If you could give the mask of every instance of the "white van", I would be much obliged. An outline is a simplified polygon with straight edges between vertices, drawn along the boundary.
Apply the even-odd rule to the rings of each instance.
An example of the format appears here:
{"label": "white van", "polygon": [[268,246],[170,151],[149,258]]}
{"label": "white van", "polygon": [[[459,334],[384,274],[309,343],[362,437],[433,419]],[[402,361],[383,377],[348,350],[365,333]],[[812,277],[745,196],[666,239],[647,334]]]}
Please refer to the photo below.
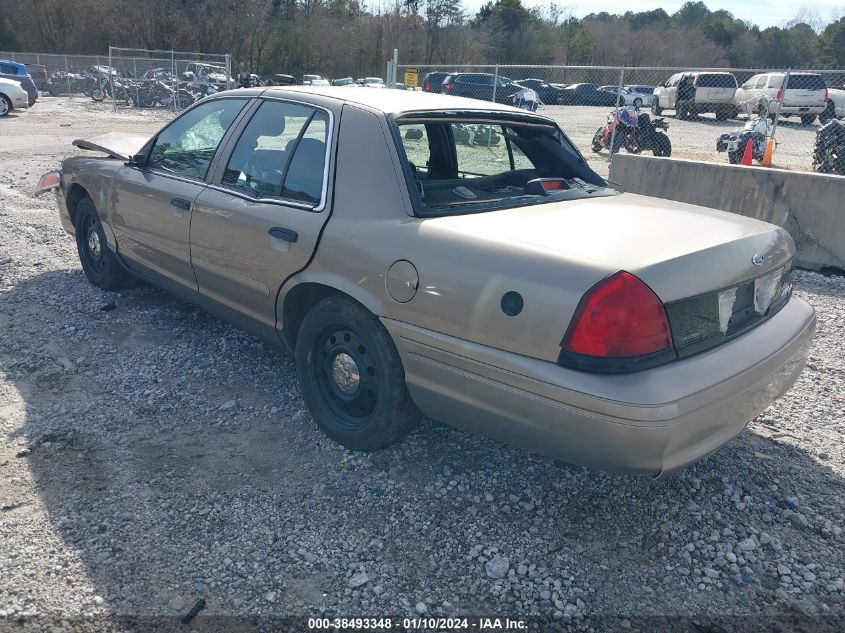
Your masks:
{"label": "white van", "polygon": [[788,85],[784,86],[785,72],[754,75],[736,91],[734,102],[740,111],[749,115],[754,112],[758,112],[765,108],[767,101],[780,100],[780,104],[773,103],[769,109],[770,113],[784,116],[799,115],[804,124],[811,124],[819,114],[825,112],[828,92],[825,80],[820,74],[804,72],[789,73]]}
{"label": "white van", "polygon": [[[737,87],[737,80],[733,74],[726,72],[715,72],[698,71],[677,73],[654,89],[654,100],[652,104],[652,112],[658,116],[665,109],[675,109],[677,118],[685,118],[703,113],[714,113],[717,119],[722,120],[735,117],[737,113],[734,103],[734,97]],[[695,89],[693,98],[687,102],[682,102],[682,107],[680,111],[676,108],[678,87],[685,78],[690,78]]]}

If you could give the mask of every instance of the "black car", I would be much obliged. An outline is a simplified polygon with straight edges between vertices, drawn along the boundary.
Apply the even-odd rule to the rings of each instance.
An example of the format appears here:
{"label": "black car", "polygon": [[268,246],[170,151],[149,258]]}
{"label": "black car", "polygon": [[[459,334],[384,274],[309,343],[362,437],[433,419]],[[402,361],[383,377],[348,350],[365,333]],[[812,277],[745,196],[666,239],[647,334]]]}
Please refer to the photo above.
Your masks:
{"label": "black car", "polygon": [[560,91],[560,104],[571,105],[609,106],[611,107],[616,105],[617,96],[609,92],[600,89],[598,85],[589,83],[571,84]]}
{"label": "black car", "polygon": [[560,88],[538,79],[529,78],[529,79],[514,81],[517,85],[534,90],[537,94],[541,102],[548,105],[554,105],[559,103],[561,90]]}
{"label": "black car", "polygon": [[488,73],[458,73],[449,75],[444,79],[441,93],[495,102],[503,104],[511,105],[515,94],[520,91],[523,87],[504,77]]}
{"label": "black car", "polygon": [[423,77],[422,86],[423,91],[434,93],[442,93],[442,84],[444,79],[452,73],[436,71],[438,72],[429,72]]}

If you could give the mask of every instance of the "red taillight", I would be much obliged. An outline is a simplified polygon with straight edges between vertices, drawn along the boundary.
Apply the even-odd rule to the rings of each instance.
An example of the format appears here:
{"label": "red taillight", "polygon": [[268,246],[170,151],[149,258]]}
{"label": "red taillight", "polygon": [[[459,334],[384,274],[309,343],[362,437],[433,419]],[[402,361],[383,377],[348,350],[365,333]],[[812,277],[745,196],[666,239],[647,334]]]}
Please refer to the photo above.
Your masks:
{"label": "red taillight", "polygon": [[642,281],[630,273],[621,271],[598,283],[586,293],[578,305],[569,328],[561,344],[564,351],[596,357],[613,358],[625,358],[641,356],[671,349],[673,342],[666,313],[662,303],[655,293]]}
{"label": "red taillight", "polygon": [[424,86],[424,90],[426,91],[430,91],[430,86],[429,82],[425,82]]}
{"label": "red taillight", "polygon": [[780,90],[779,88],[776,94],[776,101],[781,101],[783,97],[784,90],[781,88]]}
{"label": "red taillight", "polygon": [[451,82],[446,84],[446,88],[448,91],[452,91],[454,89],[455,85],[455,84]]}
{"label": "red taillight", "polygon": [[825,89],[824,98],[824,100],[826,103],[829,99],[829,92],[827,86]]}

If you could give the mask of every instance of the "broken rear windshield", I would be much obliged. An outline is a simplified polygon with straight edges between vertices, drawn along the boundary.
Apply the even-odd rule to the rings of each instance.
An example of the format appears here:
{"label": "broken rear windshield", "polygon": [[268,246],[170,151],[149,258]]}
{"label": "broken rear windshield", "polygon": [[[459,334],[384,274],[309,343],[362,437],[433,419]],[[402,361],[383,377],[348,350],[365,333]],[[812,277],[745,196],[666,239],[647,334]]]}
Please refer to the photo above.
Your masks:
{"label": "broken rear windshield", "polygon": [[597,195],[613,195],[604,180],[589,168],[586,162],[564,134],[554,125],[540,118],[524,118],[505,116],[498,119],[475,115],[460,116],[446,113],[427,113],[419,115],[406,115],[395,120],[395,131],[405,159],[405,171],[418,215],[441,215],[476,212]]}

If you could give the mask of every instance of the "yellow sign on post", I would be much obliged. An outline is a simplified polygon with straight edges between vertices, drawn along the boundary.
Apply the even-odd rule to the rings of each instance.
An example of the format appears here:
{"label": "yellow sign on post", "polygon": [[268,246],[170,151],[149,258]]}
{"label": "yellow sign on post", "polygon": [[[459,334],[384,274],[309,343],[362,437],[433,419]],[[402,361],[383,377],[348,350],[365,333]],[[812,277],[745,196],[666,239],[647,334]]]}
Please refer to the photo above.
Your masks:
{"label": "yellow sign on post", "polygon": [[417,88],[419,84],[419,73],[417,68],[412,67],[408,67],[404,69],[403,82],[407,88],[412,89]]}

